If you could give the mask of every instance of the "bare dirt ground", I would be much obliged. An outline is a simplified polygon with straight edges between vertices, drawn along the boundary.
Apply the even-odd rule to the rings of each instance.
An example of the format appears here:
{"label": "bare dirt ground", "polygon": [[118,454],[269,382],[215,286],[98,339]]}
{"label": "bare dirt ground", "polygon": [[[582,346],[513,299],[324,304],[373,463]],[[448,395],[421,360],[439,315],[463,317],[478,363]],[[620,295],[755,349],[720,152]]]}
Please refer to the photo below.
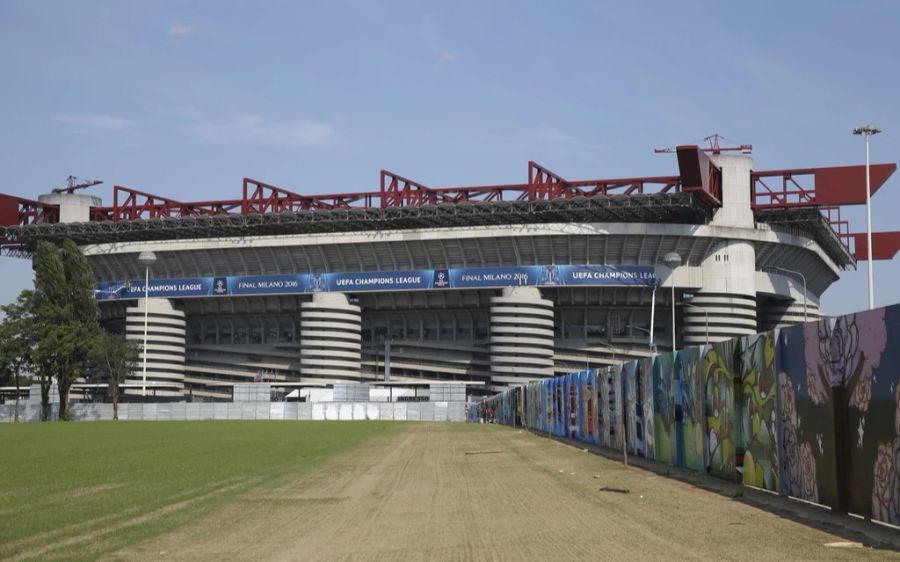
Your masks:
{"label": "bare dirt ground", "polygon": [[[580,449],[506,427],[435,423],[409,425],[407,429],[335,459],[323,470],[286,480],[276,487],[258,488],[240,495],[230,505],[180,530],[115,554],[117,559],[261,560],[367,559],[372,560],[475,559],[483,560],[526,559],[817,559],[900,558],[897,553],[884,550],[825,546],[847,540],[712,492],[584,452]],[[628,494],[598,490],[605,486],[630,490]]]}

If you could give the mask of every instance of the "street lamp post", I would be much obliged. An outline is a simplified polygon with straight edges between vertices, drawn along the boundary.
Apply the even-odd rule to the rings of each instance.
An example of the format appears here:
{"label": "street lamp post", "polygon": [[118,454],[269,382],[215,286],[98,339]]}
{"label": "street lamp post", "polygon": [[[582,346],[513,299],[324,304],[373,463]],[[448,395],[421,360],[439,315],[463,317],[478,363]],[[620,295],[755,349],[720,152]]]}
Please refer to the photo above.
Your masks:
{"label": "street lamp post", "polygon": [[683,305],[697,309],[702,311],[705,315],[705,319],[706,323],[705,328],[706,338],[705,336],[707,346],[710,342],[709,337],[709,318],[708,311],[704,308],[683,300]]}
{"label": "street lamp post", "polygon": [[[800,277],[802,281],[803,286],[804,298],[803,307],[804,305],[804,324],[808,321],[807,309],[808,301],[806,279],[804,275],[801,272],[785,268],[775,266],[771,266],[773,270],[780,271],[785,273],[794,274]],[[871,307],[871,300],[870,302],[870,309]],[[870,286],[871,289],[871,283]],[[871,298],[871,292],[870,295]]]}
{"label": "street lamp post", "polygon": [[673,251],[666,254],[664,258],[665,263],[671,270],[672,274],[671,278],[672,294],[672,351],[676,351],[676,328],[675,305],[675,278],[674,276],[676,268],[680,266],[682,262],[681,255]]}
{"label": "street lamp post", "polygon": [[870,137],[881,132],[881,129],[870,124],[853,129],[853,135],[862,135],[865,137],[866,153],[866,198],[867,220],[868,284],[868,309],[874,308],[873,264],[872,229],[870,173]]}
{"label": "street lamp post", "polygon": [[147,352],[148,336],[149,290],[149,273],[150,267],[156,260],[155,254],[151,251],[144,251],[139,254],[138,261],[145,266],[144,304],[144,329],[143,340],[142,397],[146,397]]}
{"label": "street lamp post", "polygon": [[652,288],[651,303],[651,307],[649,336],[650,356],[653,357],[656,351],[656,347],[654,338],[655,320],[655,301],[656,291],[658,286],[656,281],[655,281]]}

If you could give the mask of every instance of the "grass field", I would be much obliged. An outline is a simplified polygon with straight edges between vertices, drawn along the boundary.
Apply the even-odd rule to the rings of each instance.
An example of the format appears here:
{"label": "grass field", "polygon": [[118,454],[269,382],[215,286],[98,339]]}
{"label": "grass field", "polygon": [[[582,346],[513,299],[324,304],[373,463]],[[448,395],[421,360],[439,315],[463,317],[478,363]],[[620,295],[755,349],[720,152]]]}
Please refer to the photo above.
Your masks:
{"label": "grass field", "polygon": [[[497,426],[470,424],[385,422],[220,422],[140,422],[1,425],[0,432],[0,560],[45,559],[164,560],[419,560],[452,559],[476,560],[865,559],[898,559],[897,552],[846,545],[859,539],[847,533],[842,520],[816,528],[784,514],[762,509],[729,494],[710,491],[519,430]],[[609,493],[609,487],[630,493]]]}
{"label": "grass field", "polygon": [[225,503],[243,491],[258,485],[273,485],[288,475],[292,477],[315,469],[334,455],[360,446],[372,437],[396,431],[399,426],[388,422],[346,423],[334,422],[117,422],[0,424],[0,561],[21,557],[93,559],[139,541],[171,531]]}

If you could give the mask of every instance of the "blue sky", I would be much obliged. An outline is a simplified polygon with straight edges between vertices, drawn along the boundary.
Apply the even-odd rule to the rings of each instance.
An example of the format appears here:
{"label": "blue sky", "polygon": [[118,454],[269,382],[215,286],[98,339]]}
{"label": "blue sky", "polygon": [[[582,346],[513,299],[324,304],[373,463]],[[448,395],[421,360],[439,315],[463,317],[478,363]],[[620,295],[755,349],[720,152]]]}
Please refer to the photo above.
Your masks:
{"label": "blue sky", "polygon": [[[893,2],[739,3],[723,2],[319,2],[42,2],[0,0],[0,192],[33,197],[63,183],[68,174],[107,181],[92,192],[110,199],[114,183],[186,200],[240,197],[241,177],[248,176],[307,193],[375,190],[382,167],[433,186],[525,181],[527,160],[533,159],[572,179],[678,173],[674,155],[653,155],[652,148],[693,142],[716,131],[739,143],[753,143],[756,169],[863,163],[863,141],[849,133],[853,127],[872,120],[886,131],[874,139],[873,161],[900,161],[897,54],[900,50],[900,4]],[[865,307],[865,262],[825,293],[824,310],[832,315]],[[900,230],[900,173],[874,197],[875,230]],[[876,262],[876,300],[879,305],[900,301],[900,263]],[[29,262],[0,257],[4,273],[0,301],[7,302],[31,282]],[[864,207],[849,212],[854,230],[865,230]]]}

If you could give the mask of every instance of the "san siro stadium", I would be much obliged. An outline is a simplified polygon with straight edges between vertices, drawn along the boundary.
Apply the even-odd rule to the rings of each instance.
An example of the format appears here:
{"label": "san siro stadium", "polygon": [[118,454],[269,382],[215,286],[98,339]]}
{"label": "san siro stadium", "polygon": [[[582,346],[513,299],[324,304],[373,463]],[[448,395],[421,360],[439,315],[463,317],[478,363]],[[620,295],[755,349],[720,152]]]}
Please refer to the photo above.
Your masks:
{"label": "san siro stadium", "polygon": [[[31,200],[0,193],[0,246],[4,255],[29,259],[38,240],[73,239],[82,249],[95,273],[103,324],[109,329],[146,342],[146,364],[131,379],[157,396],[228,399],[233,384],[252,381],[328,383],[367,381],[471,381],[470,392],[489,394],[527,381],[647,356],[654,345],[661,349],[715,342],[821,317],[819,299],[844,271],[869,256],[865,235],[852,231],[840,214],[841,206],[865,204],[865,166],[756,170],[750,155],[689,145],[676,148],[677,175],[574,181],[530,161],[525,184],[434,188],[383,170],[378,191],[309,196],[245,177],[239,199],[186,202],[116,185],[110,202],[72,186]],[[876,233],[872,258],[889,260],[900,244],[896,233]],[[897,170],[895,163],[871,166],[873,193]]]}

